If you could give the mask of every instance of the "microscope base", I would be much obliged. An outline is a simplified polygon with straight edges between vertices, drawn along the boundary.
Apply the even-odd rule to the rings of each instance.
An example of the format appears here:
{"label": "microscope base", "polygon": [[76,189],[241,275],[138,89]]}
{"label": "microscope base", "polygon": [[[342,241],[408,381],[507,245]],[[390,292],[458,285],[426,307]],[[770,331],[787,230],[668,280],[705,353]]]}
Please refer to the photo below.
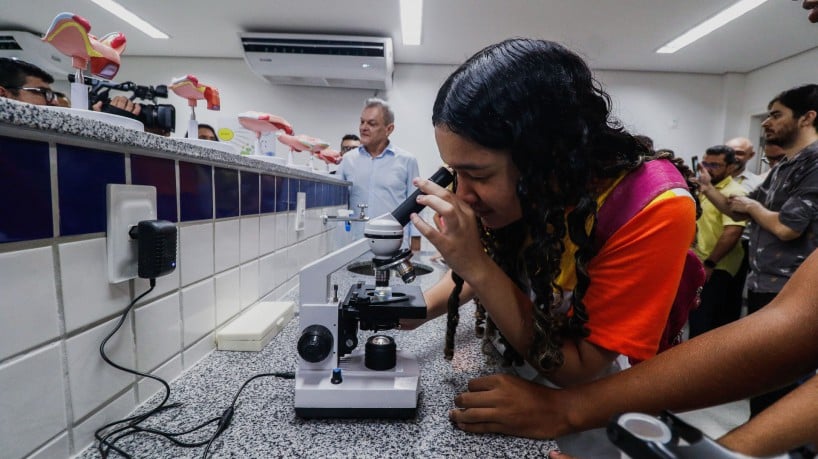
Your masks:
{"label": "microscope base", "polygon": [[396,365],[392,370],[376,371],[366,368],[364,364],[364,353],[355,351],[340,362],[342,382],[336,385],[331,382],[331,370],[311,370],[297,369],[295,381],[295,411],[297,416],[304,418],[410,418],[415,417],[419,390],[419,368],[416,358],[411,354],[401,351],[397,352]]}

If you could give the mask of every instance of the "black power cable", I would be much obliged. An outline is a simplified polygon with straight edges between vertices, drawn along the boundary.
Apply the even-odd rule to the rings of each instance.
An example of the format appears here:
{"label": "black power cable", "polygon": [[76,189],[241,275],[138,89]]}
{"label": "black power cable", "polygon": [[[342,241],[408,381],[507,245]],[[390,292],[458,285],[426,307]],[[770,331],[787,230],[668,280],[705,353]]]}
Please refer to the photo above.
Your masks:
{"label": "black power cable", "polygon": [[210,449],[213,443],[223,431],[227,429],[232,420],[234,414],[235,406],[237,400],[244,389],[249,383],[258,378],[265,377],[276,377],[284,379],[294,379],[295,375],[291,372],[285,373],[276,372],[274,373],[262,373],[254,375],[245,381],[235,395],[229,407],[224,411],[219,419],[219,423],[217,429],[211,437],[203,453],[202,458],[206,459]]}
{"label": "black power cable", "polygon": [[[233,418],[236,402],[241,393],[250,382],[260,377],[277,377],[285,379],[294,379],[295,375],[291,372],[260,373],[251,377],[245,381],[235,395],[229,407],[218,417],[212,418],[190,429],[179,432],[167,432],[157,429],[138,425],[156,414],[169,409],[180,407],[180,402],[166,405],[170,394],[170,385],[164,380],[156,376],[131,369],[121,366],[110,360],[105,351],[106,344],[121,327],[130,312],[138,301],[155,289],[156,279],[150,279],[150,288],[132,301],[124,310],[117,325],[102,341],[100,345],[100,354],[103,360],[110,365],[122,371],[154,380],[162,384],[165,390],[165,394],[159,405],[143,414],[136,415],[104,425],[95,431],[95,437],[98,442],[98,450],[102,458],[107,458],[112,450],[126,458],[133,457],[115,445],[119,440],[138,433],[145,433],[161,436],[182,447],[191,448],[206,445],[202,458],[206,458],[213,443],[229,426]],[[182,441],[177,438],[195,432],[213,423],[217,423],[216,429],[208,439],[195,442]]]}

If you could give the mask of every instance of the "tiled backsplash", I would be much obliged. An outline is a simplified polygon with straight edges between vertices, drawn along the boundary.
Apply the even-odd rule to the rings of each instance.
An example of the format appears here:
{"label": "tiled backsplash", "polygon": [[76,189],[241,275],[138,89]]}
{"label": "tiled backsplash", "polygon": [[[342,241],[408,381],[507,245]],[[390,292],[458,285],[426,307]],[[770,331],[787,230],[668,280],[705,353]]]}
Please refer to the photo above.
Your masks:
{"label": "tiled backsplash", "polygon": [[[4,457],[65,457],[81,451],[92,442],[94,430],[105,423],[121,418],[160,389],[156,383],[118,371],[104,363],[98,353],[100,341],[114,326],[126,304],[149,288],[146,279],[111,284],[107,281],[105,188],[108,183],[151,185],[157,188],[158,218],[179,223],[178,266],[172,274],[158,279],[155,290],[138,304],[122,329],[107,344],[108,355],[121,365],[173,379],[215,348],[214,331],[261,298],[279,299],[296,285],[298,268],[328,252],[333,246],[333,226],[324,226],[319,214],[346,207],[349,192],[344,185],[196,162],[129,149],[129,153],[62,143],[0,137],[0,407],[0,440]],[[298,191],[307,193],[307,217],[304,231],[294,231],[295,202]]]}

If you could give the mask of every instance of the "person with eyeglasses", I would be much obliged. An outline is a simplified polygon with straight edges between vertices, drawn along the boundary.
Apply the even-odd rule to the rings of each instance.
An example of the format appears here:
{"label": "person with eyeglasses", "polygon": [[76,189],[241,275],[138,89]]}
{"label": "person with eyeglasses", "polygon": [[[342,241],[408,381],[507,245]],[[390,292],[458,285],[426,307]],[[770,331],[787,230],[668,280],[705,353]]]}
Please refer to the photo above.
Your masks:
{"label": "person with eyeglasses", "polygon": [[[70,107],[70,102],[64,93],[52,90],[51,85],[55,80],[51,75],[34,64],[15,58],[0,58],[0,96],[22,102],[38,105],[46,105]],[[119,95],[112,98],[110,104],[125,111],[130,116],[135,118],[139,114],[140,105],[131,101],[127,97]],[[98,103],[90,109],[101,112],[102,104]]]}
{"label": "person with eyeglasses", "polygon": [[[700,194],[701,215],[697,220],[697,233],[694,251],[705,267],[706,281],[701,292],[700,305],[689,314],[689,337],[694,337],[739,319],[741,310],[741,297],[736,295],[738,289],[736,285],[744,254],[740,239],[746,223],[742,220],[734,220],[714,206],[706,196]],[[738,161],[736,151],[728,145],[717,145],[706,149],[701,165],[708,170],[714,187],[724,196],[743,196],[747,194],[745,189],[731,174]]]}
{"label": "person with eyeglasses", "polygon": [[[749,272],[747,278],[747,299],[748,313],[752,314],[769,304],[801,264],[818,246],[818,84],[808,84],[787,90],[774,97],[768,105],[768,117],[761,123],[767,145],[779,145],[785,156],[760,186],[746,197],[725,197],[712,185],[710,171],[700,166],[700,189],[712,203],[731,218],[749,220]],[[794,384],[771,393],[751,398],[750,405],[752,417],[793,389]]]}
{"label": "person with eyeglasses", "polygon": [[54,78],[49,74],[35,65],[18,59],[10,58],[0,58],[0,96],[22,102],[38,105],[57,105],[57,94],[52,90],[50,85],[54,82]]}
{"label": "person with eyeglasses", "polygon": [[[342,158],[347,152],[349,152],[358,149],[361,145],[360,139],[357,135],[353,134],[347,134],[342,137],[339,151]],[[333,164],[329,164],[330,174],[336,174],[338,169],[338,165]]]}
{"label": "person with eyeglasses", "polygon": [[360,139],[357,135],[353,134],[346,134],[342,138],[340,146],[340,150],[341,156],[350,151],[358,148],[361,144]]}

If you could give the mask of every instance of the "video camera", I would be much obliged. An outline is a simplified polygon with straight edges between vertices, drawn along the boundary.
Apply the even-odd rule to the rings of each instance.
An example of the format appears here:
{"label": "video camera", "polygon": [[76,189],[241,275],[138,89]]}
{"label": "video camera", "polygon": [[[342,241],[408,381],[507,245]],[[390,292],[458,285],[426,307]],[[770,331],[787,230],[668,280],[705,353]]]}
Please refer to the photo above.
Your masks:
{"label": "video camera", "polygon": [[[85,77],[85,84],[90,87],[89,98],[89,110],[101,100],[102,104],[101,111],[137,119],[143,123],[146,131],[153,132],[175,132],[175,107],[171,104],[158,104],[156,98],[168,98],[168,89],[166,85],[148,86],[137,85],[131,82],[116,83]],[[110,105],[110,90],[127,91],[132,93],[130,100],[140,99],[152,102],[152,104],[140,103],[141,109],[139,116]],[[75,82],[74,75],[69,75],[69,82]]]}

